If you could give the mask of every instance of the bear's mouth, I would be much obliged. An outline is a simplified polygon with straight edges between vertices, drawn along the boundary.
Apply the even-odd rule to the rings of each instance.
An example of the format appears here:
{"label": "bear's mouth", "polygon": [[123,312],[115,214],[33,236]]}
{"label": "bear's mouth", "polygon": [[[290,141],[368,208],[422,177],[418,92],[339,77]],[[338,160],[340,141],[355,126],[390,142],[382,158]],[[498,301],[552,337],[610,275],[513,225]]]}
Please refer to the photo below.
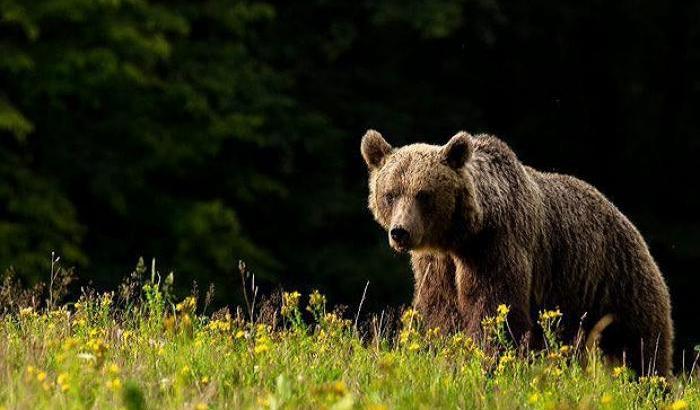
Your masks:
{"label": "bear's mouth", "polygon": [[400,254],[405,253],[413,249],[414,248],[413,244],[409,243],[401,244],[396,242],[390,239],[389,243],[390,247],[396,252]]}
{"label": "bear's mouth", "polygon": [[391,248],[397,253],[402,254],[407,252],[411,249],[407,247],[394,244],[391,245]]}

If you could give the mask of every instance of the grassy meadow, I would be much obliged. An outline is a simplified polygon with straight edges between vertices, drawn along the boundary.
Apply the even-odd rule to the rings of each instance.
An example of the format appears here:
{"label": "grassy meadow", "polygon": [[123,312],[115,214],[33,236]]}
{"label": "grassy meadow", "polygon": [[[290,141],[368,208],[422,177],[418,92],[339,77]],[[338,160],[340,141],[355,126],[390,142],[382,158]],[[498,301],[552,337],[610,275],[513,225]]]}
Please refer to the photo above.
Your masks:
{"label": "grassy meadow", "polygon": [[0,409],[70,408],[181,409],[298,408],[361,409],[437,408],[532,409],[616,409],[620,408],[681,409],[700,408],[700,395],[690,359],[687,371],[668,379],[654,376],[636,379],[627,368],[604,366],[596,356],[588,354],[587,367],[581,367],[581,346],[561,344],[556,335],[561,311],[540,312],[547,348],[540,353],[514,348],[506,337],[508,306],[500,306],[498,315],[482,322],[488,337],[478,343],[462,334],[445,335],[440,329],[425,329],[419,314],[410,309],[357,319],[356,310],[330,309],[324,296],[317,292],[305,295],[290,291],[262,301],[241,267],[246,304],[238,309],[209,312],[210,291],[178,300],[171,294],[172,275],[161,278],[154,266],[148,268],[141,262],[119,289],[105,294],[84,289],[76,300],[63,300],[72,274],[54,266],[48,286],[22,290],[11,276],[6,277],[0,290]]}

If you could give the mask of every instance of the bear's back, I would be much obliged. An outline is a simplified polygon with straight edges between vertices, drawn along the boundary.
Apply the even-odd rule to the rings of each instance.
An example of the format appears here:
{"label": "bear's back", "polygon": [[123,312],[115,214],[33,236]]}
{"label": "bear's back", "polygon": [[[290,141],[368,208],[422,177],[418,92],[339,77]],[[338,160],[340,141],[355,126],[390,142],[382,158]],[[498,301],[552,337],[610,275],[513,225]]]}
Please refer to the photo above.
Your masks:
{"label": "bear's back", "polygon": [[[661,275],[641,235],[631,222],[606,197],[590,184],[571,176],[537,171],[527,166],[526,170],[541,189],[545,215],[543,228],[546,252],[549,256],[549,266],[542,266],[542,271],[533,276],[545,276],[548,289],[540,289],[544,305],[569,305],[569,310],[591,314],[602,314],[617,309],[616,303],[629,298],[630,288],[664,292],[665,288]],[[558,300],[546,300],[550,297]]]}

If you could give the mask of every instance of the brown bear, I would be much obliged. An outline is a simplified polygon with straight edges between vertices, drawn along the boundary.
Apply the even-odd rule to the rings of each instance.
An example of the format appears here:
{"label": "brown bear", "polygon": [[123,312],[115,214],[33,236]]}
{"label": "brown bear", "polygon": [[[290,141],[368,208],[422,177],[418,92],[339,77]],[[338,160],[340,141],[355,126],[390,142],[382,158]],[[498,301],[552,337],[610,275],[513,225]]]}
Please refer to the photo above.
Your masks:
{"label": "brown bear", "polygon": [[495,315],[499,304],[509,305],[508,323],[513,337],[520,342],[531,341],[536,330],[533,326],[540,310],[560,308],[564,315],[561,326],[563,337],[572,340],[580,329],[588,333],[598,321],[612,322],[601,334],[600,346],[605,355],[628,364],[640,374],[668,374],[672,366],[672,327],[670,297],[666,284],[640,233],[624,215],[594,187],[571,176],[541,172],[522,164],[506,144],[494,136],[458,133],[444,146],[414,144],[394,149],[377,132],[370,129],[361,140],[361,153],[369,169],[369,208],[380,225],[387,230],[389,245],[397,251],[410,253],[415,282],[414,305],[426,318],[429,325],[459,329],[479,338],[482,318]]}

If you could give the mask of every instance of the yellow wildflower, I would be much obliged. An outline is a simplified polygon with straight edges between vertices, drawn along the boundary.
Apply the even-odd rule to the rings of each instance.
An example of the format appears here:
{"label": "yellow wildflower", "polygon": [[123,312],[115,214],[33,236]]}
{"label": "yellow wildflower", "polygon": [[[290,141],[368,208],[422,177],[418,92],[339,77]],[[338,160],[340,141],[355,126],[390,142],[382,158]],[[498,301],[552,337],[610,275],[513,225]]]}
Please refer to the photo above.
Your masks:
{"label": "yellow wildflower", "polygon": [[344,395],[348,392],[347,387],[344,381],[340,380],[331,384],[330,389],[331,392],[336,394],[340,396]]}
{"label": "yellow wildflower", "polygon": [[118,374],[120,371],[120,369],[118,365],[114,363],[112,363],[107,366],[107,371],[112,374]]}
{"label": "yellow wildflower", "polygon": [[257,343],[254,348],[254,352],[255,354],[259,354],[264,353],[270,350],[270,349],[269,345],[262,343]]}
{"label": "yellow wildflower", "polygon": [[198,403],[195,407],[196,410],[206,410],[208,409],[208,405],[205,403]]}
{"label": "yellow wildflower", "polygon": [[402,315],[401,321],[404,326],[409,326],[415,320],[419,319],[419,313],[415,310],[410,308],[405,311]]}
{"label": "yellow wildflower", "polygon": [[123,341],[127,341],[131,339],[134,335],[134,331],[130,330],[125,330],[121,335]]}
{"label": "yellow wildflower", "polygon": [[399,343],[401,344],[405,344],[415,336],[417,336],[417,332],[415,330],[411,329],[404,329],[400,332],[399,337]]}
{"label": "yellow wildflower", "polygon": [[64,351],[67,351],[72,349],[78,346],[79,342],[76,338],[72,337],[68,337],[64,342],[62,347]]}
{"label": "yellow wildflower", "polygon": [[560,309],[557,308],[556,310],[546,310],[542,312],[540,312],[540,319],[543,320],[551,320],[556,319],[562,317],[562,313],[561,313]]}
{"label": "yellow wildflower", "polygon": [[562,355],[558,352],[550,352],[547,357],[548,357],[548,359],[555,361],[561,359],[562,357]]}
{"label": "yellow wildflower", "polygon": [[537,403],[540,399],[540,394],[535,392],[536,393],[532,393],[528,398],[528,402],[529,404],[533,404]]}
{"label": "yellow wildflower", "polygon": [[196,308],[196,298],[192,296],[189,296],[186,298],[181,302],[176,305],[176,311],[181,312],[193,312]]}
{"label": "yellow wildflower", "polygon": [[609,393],[604,393],[601,397],[600,401],[602,405],[606,405],[611,403],[613,398]]}
{"label": "yellow wildflower", "polygon": [[670,410],[683,410],[689,408],[689,407],[688,403],[684,400],[681,399],[674,401],[669,407]]}
{"label": "yellow wildflower", "polygon": [[562,375],[563,374],[563,370],[560,368],[556,366],[548,366],[545,370],[546,373],[555,377],[558,377]]}
{"label": "yellow wildflower", "polygon": [[420,349],[420,345],[416,342],[414,342],[408,347],[409,351],[416,351]]}
{"label": "yellow wildflower", "polygon": [[57,378],[57,382],[60,384],[63,384],[68,381],[68,374],[64,372],[64,373],[59,374]]}
{"label": "yellow wildflower", "polygon": [[283,296],[282,306],[281,311],[282,316],[289,317],[295,313],[298,309],[299,301],[301,294],[296,291],[292,292],[284,292],[282,296]]}
{"label": "yellow wildflower", "polygon": [[270,350],[272,342],[269,335],[268,336],[270,329],[266,326],[261,324],[258,325],[254,350],[254,354],[259,354],[264,353]]}
{"label": "yellow wildflower", "polygon": [[492,328],[494,328],[496,324],[496,319],[493,317],[486,317],[482,319],[482,326],[487,329]]}
{"label": "yellow wildflower", "polygon": [[497,371],[502,372],[509,364],[514,362],[515,360],[514,353],[510,351],[509,351],[504,354],[504,355],[500,357],[499,363],[497,369]]}
{"label": "yellow wildflower", "polygon": [[47,377],[47,373],[43,371],[39,371],[41,372],[38,372],[36,378],[39,382],[43,382]]}
{"label": "yellow wildflower", "polygon": [[109,379],[106,383],[106,387],[111,390],[116,391],[121,389],[122,385],[121,381],[118,377],[110,380]]}
{"label": "yellow wildflower", "polygon": [[322,323],[326,325],[331,328],[338,329],[348,328],[351,324],[351,321],[347,319],[343,319],[339,317],[336,313],[327,313],[323,318]]}
{"label": "yellow wildflower", "polygon": [[112,304],[113,294],[114,293],[108,292],[106,293],[104,293],[101,301],[101,305],[106,308],[108,307]]}
{"label": "yellow wildflower", "polygon": [[613,372],[612,373],[615,378],[619,377],[624,374],[625,370],[626,370],[625,366],[618,366],[613,368]]}
{"label": "yellow wildflower", "polygon": [[105,352],[106,352],[108,347],[104,340],[100,338],[90,338],[86,343],[86,347],[90,350],[92,350],[95,356],[99,357]]}
{"label": "yellow wildflower", "polygon": [[439,327],[432,327],[434,328],[430,328],[427,333],[427,337],[430,339],[438,338],[440,336],[441,332],[441,328]]}
{"label": "yellow wildflower", "polygon": [[467,337],[464,341],[464,346],[467,352],[474,352],[480,350],[476,343],[471,337]]}
{"label": "yellow wildflower", "polygon": [[650,376],[641,377],[639,378],[639,382],[643,384],[645,383],[655,387],[663,387],[667,386],[667,382],[665,377],[661,376],[657,376],[656,375],[648,377]]}
{"label": "yellow wildflower", "polygon": [[23,317],[31,315],[35,312],[34,311],[33,307],[27,307],[26,308],[22,308],[19,312],[21,317]]}
{"label": "yellow wildflower", "polygon": [[317,290],[313,290],[309,297],[309,306],[306,308],[311,312],[322,309],[326,302],[326,297]]}
{"label": "yellow wildflower", "polygon": [[218,331],[225,332],[230,331],[231,327],[231,323],[229,321],[215,320],[211,322],[210,322],[208,326],[209,329],[213,331]]}
{"label": "yellow wildflower", "polygon": [[59,387],[62,392],[66,392],[70,387],[69,380],[69,376],[66,372],[59,374],[57,378],[57,383]]}

